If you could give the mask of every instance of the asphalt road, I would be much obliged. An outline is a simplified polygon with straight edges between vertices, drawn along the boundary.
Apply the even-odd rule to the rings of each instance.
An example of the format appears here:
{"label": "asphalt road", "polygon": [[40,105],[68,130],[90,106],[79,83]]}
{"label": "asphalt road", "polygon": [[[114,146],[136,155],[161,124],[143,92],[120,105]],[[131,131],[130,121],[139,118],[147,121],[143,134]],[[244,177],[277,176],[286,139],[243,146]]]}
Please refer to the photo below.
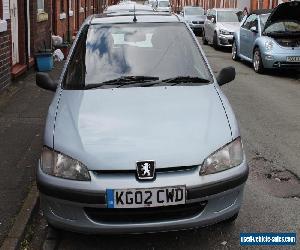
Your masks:
{"label": "asphalt road", "polygon": [[[15,216],[19,211],[32,185],[35,181],[35,169],[42,145],[43,130],[48,107],[54,93],[37,88],[35,84],[35,74],[33,70],[13,83],[7,89],[0,91],[0,169],[1,173],[0,178],[0,247],[14,221]],[[51,72],[52,77],[58,77],[62,65],[56,63],[56,69]]]}
{"label": "asphalt road", "polygon": [[[300,76],[299,72],[274,72],[264,75],[259,75],[254,72],[249,64],[240,62],[232,62],[229,50],[216,51],[209,46],[202,46],[215,73],[219,72],[221,68],[233,65],[236,69],[237,75],[235,81],[222,87],[232,105],[238,119],[250,169],[250,176],[245,189],[244,202],[238,218],[232,226],[220,224],[201,229],[177,232],[136,235],[105,235],[89,236],[76,234],[68,232],[59,232],[57,249],[160,249],[239,249],[239,233],[244,232],[297,232],[298,238],[300,233],[300,188],[299,184],[300,166]],[[43,237],[34,234],[34,238]]]}

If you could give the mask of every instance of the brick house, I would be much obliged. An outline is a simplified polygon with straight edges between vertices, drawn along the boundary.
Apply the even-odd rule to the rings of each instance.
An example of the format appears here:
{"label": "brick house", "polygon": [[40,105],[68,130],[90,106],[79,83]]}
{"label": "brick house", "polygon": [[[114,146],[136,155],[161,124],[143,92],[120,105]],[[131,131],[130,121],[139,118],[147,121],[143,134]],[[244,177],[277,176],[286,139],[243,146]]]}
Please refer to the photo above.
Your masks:
{"label": "brick house", "polygon": [[189,5],[194,6],[200,6],[207,10],[207,9],[216,8],[237,8],[238,6],[238,2],[241,0],[170,0],[172,4],[173,8],[173,10],[178,11],[176,10],[181,10],[182,7],[185,6]]}
{"label": "brick house", "polygon": [[34,64],[34,54],[44,48],[51,48],[51,13],[50,15],[52,7],[51,0],[38,0],[34,1],[24,0],[10,0],[10,7],[11,35],[11,45],[12,43],[11,52],[12,57],[11,64],[11,74],[12,78],[18,77]]}
{"label": "brick house", "polygon": [[45,48],[49,49],[52,48],[51,37],[52,34],[59,35],[65,39],[63,40],[71,41],[74,36],[87,16],[97,13],[101,13],[107,5],[115,4],[118,0],[0,0],[0,89],[9,84],[11,80],[21,75],[34,65],[34,54]]}
{"label": "brick house", "polygon": [[274,8],[279,4],[285,2],[292,1],[290,0],[251,0],[251,8],[252,10],[259,9],[270,9]]}
{"label": "brick house", "polygon": [[8,17],[9,17],[9,10],[8,2],[4,2],[0,0],[0,89],[8,85],[10,81],[11,61],[11,49],[10,30],[10,21]]}
{"label": "brick house", "polygon": [[245,7],[249,10],[264,9],[271,9],[275,7],[280,3],[289,1],[291,0],[170,0],[175,11],[180,10],[181,10],[183,6],[191,5],[196,6],[200,6],[207,10],[207,9],[216,8],[238,8],[243,10]]}
{"label": "brick house", "polygon": [[0,0],[0,89],[9,84],[10,80],[19,76],[25,72],[34,65],[34,54],[45,47],[51,48],[51,15],[50,15],[52,7],[52,0],[37,0],[33,1],[27,0]]}
{"label": "brick house", "polygon": [[111,4],[112,0],[53,0],[53,11],[52,16],[53,14],[52,20],[53,34],[63,37],[64,41],[68,41],[72,40],[72,37],[76,34],[86,17],[93,14],[98,13],[102,13],[103,9],[109,4]]}

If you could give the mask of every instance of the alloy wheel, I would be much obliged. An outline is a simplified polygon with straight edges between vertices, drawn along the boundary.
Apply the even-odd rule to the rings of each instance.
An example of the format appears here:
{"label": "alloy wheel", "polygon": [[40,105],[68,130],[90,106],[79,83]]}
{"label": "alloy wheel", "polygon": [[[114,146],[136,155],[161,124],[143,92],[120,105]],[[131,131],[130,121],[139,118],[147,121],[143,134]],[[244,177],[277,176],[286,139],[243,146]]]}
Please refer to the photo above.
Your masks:
{"label": "alloy wheel", "polygon": [[235,41],[232,46],[232,58],[233,60],[237,60],[237,47]]}
{"label": "alloy wheel", "polygon": [[257,49],[254,53],[253,62],[253,66],[255,71],[258,72],[260,67],[260,59],[261,61],[260,57],[260,53]]}

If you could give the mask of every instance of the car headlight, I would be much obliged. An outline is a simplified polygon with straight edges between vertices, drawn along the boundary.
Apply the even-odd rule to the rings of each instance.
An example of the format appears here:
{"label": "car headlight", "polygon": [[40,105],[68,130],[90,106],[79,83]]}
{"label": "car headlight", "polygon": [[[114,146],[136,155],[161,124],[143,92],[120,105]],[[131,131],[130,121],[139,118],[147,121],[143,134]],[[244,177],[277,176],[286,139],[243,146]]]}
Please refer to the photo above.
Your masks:
{"label": "car headlight", "polygon": [[82,163],[63,154],[52,150],[44,146],[42,151],[41,158],[41,168],[44,173],[57,177],[74,180],[83,181],[90,181],[90,176],[87,167],[82,164]]}
{"label": "car headlight", "polygon": [[273,41],[269,40],[265,42],[265,48],[268,50],[272,50],[273,46]]}
{"label": "car headlight", "polygon": [[234,167],[240,165],[243,161],[244,154],[241,139],[240,137],[239,137],[235,139],[235,140],[221,148],[215,152],[205,159],[203,163],[200,171],[200,175],[206,175],[215,173],[223,171]]}
{"label": "car headlight", "polygon": [[230,35],[230,32],[229,31],[220,29],[220,34],[225,35]]}

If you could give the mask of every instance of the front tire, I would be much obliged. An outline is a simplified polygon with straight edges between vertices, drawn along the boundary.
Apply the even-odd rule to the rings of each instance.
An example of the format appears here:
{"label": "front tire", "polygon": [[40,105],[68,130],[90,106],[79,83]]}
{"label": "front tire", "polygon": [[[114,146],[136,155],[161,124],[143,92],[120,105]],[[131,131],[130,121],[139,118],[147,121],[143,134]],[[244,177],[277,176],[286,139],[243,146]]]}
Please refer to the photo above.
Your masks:
{"label": "front tire", "polygon": [[202,33],[202,41],[204,45],[207,45],[208,43],[207,39],[206,41],[205,32],[203,28]]}
{"label": "front tire", "polygon": [[235,40],[234,39],[232,46],[232,58],[234,61],[238,61],[239,59],[237,51],[237,45]]}
{"label": "front tire", "polygon": [[213,47],[217,50],[219,48],[217,36],[217,34],[215,31],[213,38]]}
{"label": "front tire", "polygon": [[261,56],[261,53],[259,48],[255,48],[253,54],[253,61],[252,59],[253,68],[256,73],[258,73],[262,74],[264,72],[264,68]]}

